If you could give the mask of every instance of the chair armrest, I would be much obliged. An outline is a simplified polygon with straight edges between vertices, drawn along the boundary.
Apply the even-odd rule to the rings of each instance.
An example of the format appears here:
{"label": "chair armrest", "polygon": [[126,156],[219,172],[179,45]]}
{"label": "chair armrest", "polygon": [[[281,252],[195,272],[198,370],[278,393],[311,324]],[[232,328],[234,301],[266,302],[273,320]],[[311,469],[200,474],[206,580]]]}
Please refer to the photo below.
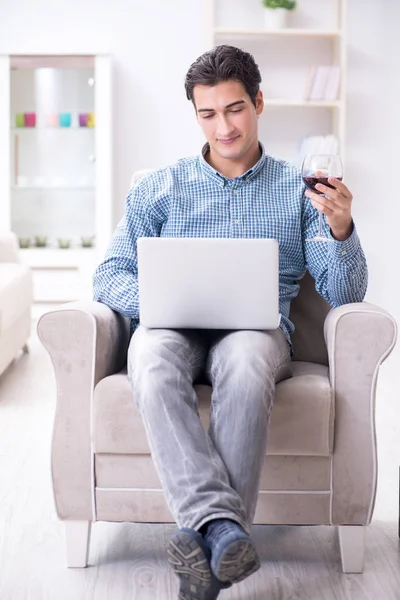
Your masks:
{"label": "chair armrest", "polygon": [[92,438],[91,434],[93,391],[97,383],[105,377],[119,371],[125,364],[130,335],[128,319],[116,313],[104,304],[89,301],[87,302],[71,302],[46,313],[40,318],[37,329],[40,340],[49,353],[54,371],[57,393],[57,400],[52,443],[52,471],[54,495],[58,515],[61,519],[94,520],[94,483]]}
{"label": "chair armrest", "polygon": [[394,347],[397,336],[397,326],[395,320],[384,310],[371,304],[364,302],[345,305],[330,311],[325,319],[324,330],[329,360],[330,379],[335,399],[335,422],[332,476],[332,499],[331,514],[332,524],[350,524],[367,525],[371,520],[375,501],[377,478],[377,458],[375,428],[375,402],[377,379],[380,365],[389,355]]}
{"label": "chair armrest", "polygon": [[18,239],[15,233],[11,231],[0,231],[0,262],[6,262],[19,263],[20,259],[19,246]]}

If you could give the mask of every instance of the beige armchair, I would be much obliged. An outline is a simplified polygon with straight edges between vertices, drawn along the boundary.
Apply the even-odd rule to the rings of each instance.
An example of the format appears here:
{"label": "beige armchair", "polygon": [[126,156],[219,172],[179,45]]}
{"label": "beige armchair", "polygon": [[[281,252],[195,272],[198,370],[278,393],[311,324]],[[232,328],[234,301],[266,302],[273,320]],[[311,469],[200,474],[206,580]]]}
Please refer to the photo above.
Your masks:
{"label": "beige armchair", "polygon": [[[376,385],[379,367],[393,349],[397,335],[397,324],[386,311],[367,303],[351,304],[332,310],[316,292],[312,278],[308,273],[300,283],[300,293],[292,304],[291,317],[295,324],[293,377],[277,385],[255,519],[255,524],[304,525],[338,525],[342,565],[344,572],[363,572],[365,528],[371,521],[376,494],[377,464],[374,414]],[[88,559],[91,525],[96,521],[170,523],[173,519],[166,505],[161,485],[154,467],[141,418],[135,407],[126,369],[126,359],[130,336],[129,320],[97,302],[74,302],[42,315],[38,325],[38,333],[52,360],[57,386],[57,403],[52,446],[52,470],[54,497],[59,518],[65,522],[68,567],[85,567]],[[200,384],[197,388],[200,417],[204,427],[208,427],[211,387]],[[132,185],[150,170],[135,172]]]}
{"label": "beige armchair", "polygon": [[[278,384],[261,483],[255,523],[289,525],[338,525],[343,571],[361,572],[363,567],[365,527],[370,523],[374,507],[377,479],[377,463],[374,412],[376,386],[379,366],[394,347],[397,331],[395,321],[386,311],[367,303],[350,304],[332,310],[316,292],[312,278],[308,274],[301,282],[299,297],[292,304],[291,317],[295,323],[293,377]],[[129,321],[97,302],[71,303],[43,315],[38,324],[39,337],[50,354],[57,384],[57,403],[52,448],[52,473],[55,502],[59,518],[65,522],[68,567],[84,567],[87,563],[91,524],[96,521],[172,522],[150,454],[140,416],[136,410],[125,366],[129,337]],[[203,385],[197,388],[202,423],[207,427],[211,388]]]}
{"label": "beige armchair", "polygon": [[33,301],[33,283],[32,274],[29,268],[21,263],[17,236],[11,231],[0,232],[0,376],[15,358],[21,349],[27,351],[27,343],[31,329],[31,312]]}

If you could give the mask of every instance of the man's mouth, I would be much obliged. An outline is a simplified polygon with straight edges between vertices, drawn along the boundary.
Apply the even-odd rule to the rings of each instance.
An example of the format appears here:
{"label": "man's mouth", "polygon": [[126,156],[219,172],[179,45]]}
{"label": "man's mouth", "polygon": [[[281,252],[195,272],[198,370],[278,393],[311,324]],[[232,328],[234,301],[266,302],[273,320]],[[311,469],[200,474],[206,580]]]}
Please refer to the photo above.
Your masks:
{"label": "man's mouth", "polygon": [[231,144],[237,140],[239,136],[235,136],[235,137],[225,139],[219,138],[218,139],[219,142],[223,144],[227,145]]}

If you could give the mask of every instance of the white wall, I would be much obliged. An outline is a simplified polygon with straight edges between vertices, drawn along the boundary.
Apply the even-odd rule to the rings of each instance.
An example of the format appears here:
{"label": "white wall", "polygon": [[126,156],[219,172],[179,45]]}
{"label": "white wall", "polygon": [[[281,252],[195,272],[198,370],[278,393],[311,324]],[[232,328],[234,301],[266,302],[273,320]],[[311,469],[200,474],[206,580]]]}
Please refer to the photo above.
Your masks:
{"label": "white wall", "polygon": [[399,75],[400,71],[400,39],[398,28],[400,21],[400,3],[395,0],[381,0],[377,3],[370,0],[349,0],[348,21],[348,102],[347,125],[347,181],[354,194],[354,212],[370,266],[370,282],[368,298],[388,309],[396,318],[400,318],[399,248],[400,204],[398,200],[398,186],[396,175],[399,171],[400,149]]}
{"label": "white wall", "polygon": [[[68,3],[52,0],[3,0],[0,4],[0,53],[111,53],[115,59],[115,155],[116,169],[114,222],[122,215],[125,196],[133,170],[172,162],[180,156],[197,153],[202,142],[202,136],[193,117],[193,109],[185,97],[183,85],[184,76],[190,63],[205,50],[205,37],[202,0],[113,0],[72,0]],[[346,181],[354,194],[354,213],[370,266],[370,282],[368,298],[390,310],[396,318],[400,316],[397,247],[400,213],[395,174],[398,170],[400,123],[399,100],[397,94],[400,69],[400,37],[397,30],[400,19],[400,3],[393,0],[348,0],[348,128],[346,158],[347,164]]]}

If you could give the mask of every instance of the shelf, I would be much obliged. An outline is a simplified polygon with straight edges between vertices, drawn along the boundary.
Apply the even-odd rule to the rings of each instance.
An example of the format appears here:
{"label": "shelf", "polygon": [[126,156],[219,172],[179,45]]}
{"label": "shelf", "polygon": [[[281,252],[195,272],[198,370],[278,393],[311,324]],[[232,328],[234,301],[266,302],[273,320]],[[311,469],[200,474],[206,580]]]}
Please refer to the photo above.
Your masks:
{"label": "shelf", "polygon": [[257,30],[217,28],[214,31],[216,35],[255,37],[265,37],[269,36],[282,37],[317,37],[338,38],[342,35],[340,30],[329,30],[307,29],[302,29],[286,28],[274,30],[269,30],[263,29]]}
{"label": "shelf", "polygon": [[[112,161],[114,148],[113,91],[113,56],[105,54],[87,57],[57,54],[44,56],[38,55],[10,56],[3,53],[0,57],[0,153],[2,169],[0,180],[0,226],[9,229],[23,227],[17,236],[30,238],[32,246],[20,249],[21,260],[32,269],[34,278],[34,301],[61,302],[78,298],[85,285],[91,288],[92,274],[95,267],[103,258],[112,233],[113,191]],[[35,235],[48,235],[48,246],[43,248],[33,246]],[[95,247],[82,247],[81,236],[95,236]],[[59,248],[58,238],[71,238],[71,248]],[[41,69],[47,65],[56,71],[50,74]],[[95,87],[87,86],[89,77],[95,78]],[[52,106],[52,100],[63,102],[65,106]],[[78,119],[85,114],[97,121]],[[26,115],[35,113],[35,120],[26,120]],[[36,124],[32,127],[18,126],[26,124]],[[86,123],[95,127],[81,127]]]}
{"label": "shelf", "polygon": [[[264,112],[260,120],[263,136],[268,130],[268,146],[270,154],[294,162],[298,160],[303,139],[310,138],[310,142],[315,138],[315,144],[320,136],[334,135],[338,141],[341,156],[344,161],[344,141],[346,137],[347,30],[346,25],[346,10],[347,0],[330,0],[326,2],[305,1],[299,10],[292,13],[286,27],[275,29],[272,24],[262,18],[266,16],[260,7],[245,0],[207,0],[208,10],[206,14],[208,47],[224,44],[240,47],[253,55],[263,80]],[[314,89],[315,70],[321,66],[339,66],[339,88],[336,92],[337,72],[322,71]],[[322,78],[326,73],[326,95],[316,92],[322,85]],[[314,14],[318,3],[318,15]],[[306,99],[310,97],[320,100]]]}
{"label": "shelf", "polygon": [[11,188],[14,191],[38,191],[51,190],[72,191],[95,190],[95,186],[24,186],[12,185]]}
{"label": "shelf", "polygon": [[21,258],[24,264],[28,265],[34,269],[75,269],[86,264],[91,265],[96,258],[96,248],[92,247],[88,248],[74,247],[66,249],[62,249],[55,247],[49,247],[41,248],[31,247],[29,248],[20,248]]}
{"label": "shelf", "polygon": [[42,131],[46,130],[47,131],[65,131],[69,130],[80,131],[94,131],[96,127],[80,127],[76,126],[62,127],[58,126],[54,127],[48,126],[23,127],[15,127],[13,126],[9,128],[12,131],[19,132],[23,132],[30,131],[30,132],[39,130]]}
{"label": "shelf", "polygon": [[264,103],[265,107],[287,107],[328,108],[341,108],[343,104],[339,101],[326,101],[304,100],[297,100],[275,99],[264,99]]}

